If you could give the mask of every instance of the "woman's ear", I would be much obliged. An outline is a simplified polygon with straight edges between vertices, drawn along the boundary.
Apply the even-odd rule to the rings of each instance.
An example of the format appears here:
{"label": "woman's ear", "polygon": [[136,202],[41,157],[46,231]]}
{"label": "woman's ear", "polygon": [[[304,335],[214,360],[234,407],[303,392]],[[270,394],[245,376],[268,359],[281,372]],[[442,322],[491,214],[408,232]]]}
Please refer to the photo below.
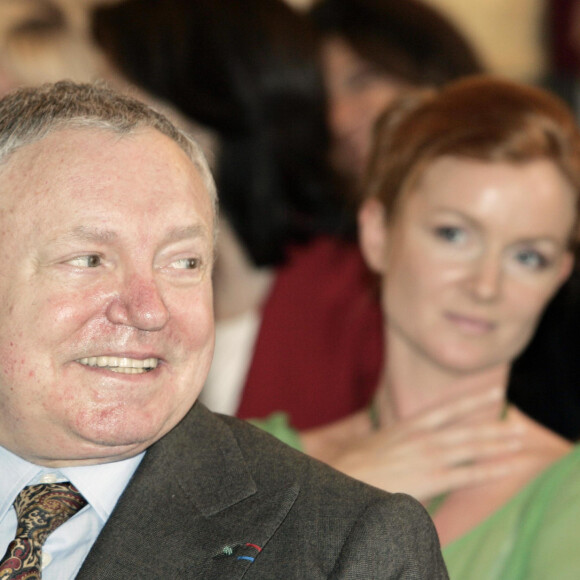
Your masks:
{"label": "woman's ear", "polygon": [[377,273],[384,274],[386,270],[387,246],[387,239],[388,235],[385,214],[385,210],[383,204],[375,198],[370,198],[363,203],[358,213],[359,241],[362,253],[368,266]]}
{"label": "woman's ear", "polygon": [[564,256],[560,267],[559,278],[559,288],[569,278],[571,274],[574,267],[575,261],[575,257],[574,252],[568,251]]}

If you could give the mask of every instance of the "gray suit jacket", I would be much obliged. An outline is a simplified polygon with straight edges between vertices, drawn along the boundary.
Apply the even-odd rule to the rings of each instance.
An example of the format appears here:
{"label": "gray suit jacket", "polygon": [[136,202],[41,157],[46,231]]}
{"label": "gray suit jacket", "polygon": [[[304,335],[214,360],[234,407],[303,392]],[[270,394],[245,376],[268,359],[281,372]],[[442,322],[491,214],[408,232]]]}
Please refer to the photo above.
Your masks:
{"label": "gray suit jacket", "polygon": [[447,577],[433,525],[423,508],[409,496],[388,494],[351,479],[308,457],[289,448],[270,436],[239,420],[213,414],[197,403],[180,424],[150,448],[99,536],[77,576],[77,580],[156,579],[201,579],[306,580],[323,578],[368,580],[375,579],[438,579]]}

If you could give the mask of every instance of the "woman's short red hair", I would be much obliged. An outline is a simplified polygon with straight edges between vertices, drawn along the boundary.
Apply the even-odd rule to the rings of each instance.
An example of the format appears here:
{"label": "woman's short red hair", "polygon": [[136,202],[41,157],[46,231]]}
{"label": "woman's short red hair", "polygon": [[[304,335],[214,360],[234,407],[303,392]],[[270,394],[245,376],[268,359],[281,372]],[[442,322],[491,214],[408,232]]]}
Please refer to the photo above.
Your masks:
{"label": "woman's short red hair", "polygon": [[375,140],[366,178],[366,197],[376,197],[384,204],[388,220],[394,216],[401,199],[414,185],[430,163],[443,156],[463,157],[482,161],[523,163],[539,159],[552,160],[569,181],[580,198],[580,131],[573,112],[562,100],[545,90],[487,75],[478,75],[447,84],[444,88],[411,92],[397,99],[379,119],[375,129]]}

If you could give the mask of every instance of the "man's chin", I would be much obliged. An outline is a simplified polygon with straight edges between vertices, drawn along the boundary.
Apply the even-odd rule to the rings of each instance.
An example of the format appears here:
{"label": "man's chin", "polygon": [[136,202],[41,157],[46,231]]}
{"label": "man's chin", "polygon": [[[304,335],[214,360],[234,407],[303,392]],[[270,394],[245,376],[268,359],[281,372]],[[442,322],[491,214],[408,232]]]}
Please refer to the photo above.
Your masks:
{"label": "man's chin", "polygon": [[135,455],[154,443],[169,431],[174,426],[174,422],[169,424],[165,422],[162,424],[154,425],[150,424],[144,425],[126,425],[116,430],[106,427],[95,432],[87,431],[77,433],[92,449],[96,455],[113,456],[116,454],[124,455],[129,454]]}
{"label": "man's chin", "polygon": [[87,465],[120,461],[137,455],[152,445],[174,427],[177,421],[149,422],[143,422],[137,423],[134,417],[125,423],[112,425],[100,424],[93,429],[89,424],[71,434],[69,447],[61,446],[58,455],[53,459],[73,465]]}

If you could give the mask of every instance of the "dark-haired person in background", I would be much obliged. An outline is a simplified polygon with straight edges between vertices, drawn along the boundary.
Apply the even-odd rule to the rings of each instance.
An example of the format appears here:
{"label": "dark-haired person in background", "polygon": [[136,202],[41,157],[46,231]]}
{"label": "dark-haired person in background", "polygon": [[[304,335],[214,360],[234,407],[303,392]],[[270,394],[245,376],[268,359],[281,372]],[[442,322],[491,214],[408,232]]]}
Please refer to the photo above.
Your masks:
{"label": "dark-haired person in background", "polygon": [[310,15],[322,36],[322,63],[329,99],[328,119],[332,135],[331,156],[334,168],[356,191],[366,164],[369,151],[373,124],[378,116],[391,101],[405,89],[424,86],[438,86],[466,75],[483,72],[482,65],[469,42],[458,29],[434,8],[418,0],[322,0],[314,5]]}
{"label": "dark-haired person in background", "polygon": [[317,58],[317,35],[307,19],[279,0],[166,0],[130,0],[95,11],[93,25],[96,39],[122,74],[149,92],[170,102],[188,117],[218,132],[217,179],[223,220],[214,277],[217,336],[215,362],[202,396],[212,409],[245,417],[263,417],[274,411],[286,411],[294,425],[306,429],[344,416],[367,405],[381,365],[381,319],[376,288],[354,241],[347,239],[355,218],[338,195],[326,164],[328,145],[324,89]]}

